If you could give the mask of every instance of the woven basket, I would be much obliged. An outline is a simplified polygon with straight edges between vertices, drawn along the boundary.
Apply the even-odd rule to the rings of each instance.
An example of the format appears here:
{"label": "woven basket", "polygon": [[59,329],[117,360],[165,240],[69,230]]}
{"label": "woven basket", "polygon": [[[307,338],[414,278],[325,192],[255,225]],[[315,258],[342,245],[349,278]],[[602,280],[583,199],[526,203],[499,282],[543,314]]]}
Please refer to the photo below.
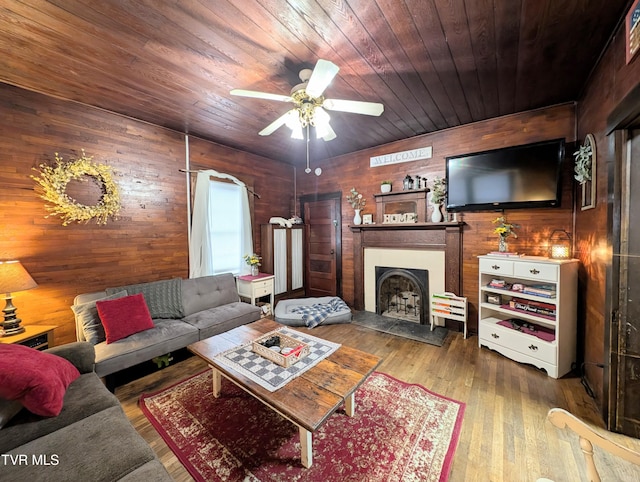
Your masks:
{"label": "woven basket", "polygon": [[[283,367],[288,368],[306,356],[310,353],[310,349],[309,345],[283,334],[278,331],[272,331],[253,341],[252,346],[253,351],[259,355]],[[280,337],[280,349],[287,347],[294,349],[301,348],[288,355],[283,355],[271,350],[260,343],[274,336]]]}

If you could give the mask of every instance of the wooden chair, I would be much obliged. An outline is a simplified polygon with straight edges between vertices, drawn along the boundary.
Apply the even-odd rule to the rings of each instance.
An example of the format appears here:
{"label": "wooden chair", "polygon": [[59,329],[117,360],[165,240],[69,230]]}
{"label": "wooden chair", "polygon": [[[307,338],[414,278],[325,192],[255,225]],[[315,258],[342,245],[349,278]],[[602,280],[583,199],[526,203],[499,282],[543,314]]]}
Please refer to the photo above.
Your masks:
{"label": "wooden chair", "polygon": [[[601,482],[593,457],[593,445],[597,446],[613,455],[633,464],[640,466],[640,453],[636,452],[602,436],[584,422],[565,410],[558,408],[552,408],[548,413],[547,418],[553,425],[561,429],[568,428],[577,434],[579,437],[580,446],[584,455],[588,480],[594,482]],[[537,479],[540,480],[549,480],[547,479]]]}

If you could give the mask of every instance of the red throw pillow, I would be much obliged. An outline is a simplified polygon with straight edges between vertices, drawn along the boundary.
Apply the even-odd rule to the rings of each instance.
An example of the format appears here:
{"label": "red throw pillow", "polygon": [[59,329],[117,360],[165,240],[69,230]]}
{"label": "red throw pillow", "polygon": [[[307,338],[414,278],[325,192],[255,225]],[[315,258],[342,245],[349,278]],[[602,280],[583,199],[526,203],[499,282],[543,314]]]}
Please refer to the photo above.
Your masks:
{"label": "red throw pillow", "polygon": [[147,304],[142,293],[134,295],[128,296],[119,299],[98,301],[96,303],[97,310],[105,330],[106,338],[106,343],[108,344],[127,337],[131,335],[154,327]]}
{"label": "red throw pillow", "polygon": [[78,369],[69,361],[61,357],[24,346],[15,344],[0,344],[0,357],[3,367],[0,371],[0,398],[19,401],[25,408],[36,415],[49,416],[57,416],[62,409],[64,396],[70,383],[80,376]]}

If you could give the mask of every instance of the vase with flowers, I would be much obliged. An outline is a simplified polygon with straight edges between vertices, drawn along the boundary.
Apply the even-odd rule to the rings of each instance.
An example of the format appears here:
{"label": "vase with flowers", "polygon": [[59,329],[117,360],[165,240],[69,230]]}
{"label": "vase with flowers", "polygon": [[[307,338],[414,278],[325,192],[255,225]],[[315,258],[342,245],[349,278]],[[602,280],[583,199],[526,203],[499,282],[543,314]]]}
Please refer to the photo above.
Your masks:
{"label": "vase with flowers", "polygon": [[261,260],[262,258],[255,253],[249,255],[245,255],[243,259],[244,259],[246,263],[250,266],[252,276],[257,276],[259,273],[259,266],[261,266]]}
{"label": "vase with flowers", "polygon": [[347,200],[355,211],[354,221],[354,225],[359,225],[362,223],[362,219],[360,213],[366,204],[366,200],[362,194],[358,193],[356,189],[352,187],[349,194],[346,198]]}
{"label": "vase with flowers", "polygon": [[433,207],[432,215],[431,218],[432,222],[439,222],[443,220],[443,215],[441,211],[441,207],[445,200],[446,196],[446,179],[438,177],[435,177],[432,184],[431,190],[430,197]]}
{"label": "vase with flowers", "polygon": [[493,232],[499,236],[499,252],[508,252],[508,245],[507,240],[511,235],[515,238],[518,237],[514,230],[521,226],[507,222],[506,217],[504,216],[500,216],[492,221],[492,223],[497,225]]}

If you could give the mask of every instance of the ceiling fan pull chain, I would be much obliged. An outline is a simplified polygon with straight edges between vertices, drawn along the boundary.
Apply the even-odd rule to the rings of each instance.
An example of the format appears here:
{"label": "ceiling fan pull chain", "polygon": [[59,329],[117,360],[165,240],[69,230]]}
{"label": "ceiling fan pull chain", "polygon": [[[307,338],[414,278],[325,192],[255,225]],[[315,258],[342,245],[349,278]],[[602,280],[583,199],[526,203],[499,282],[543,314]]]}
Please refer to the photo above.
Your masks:
{"label": "ceiling fan pull chain", "polygon": [[309,143],[310,139],[309,132],[309,124],[307,124],[306,129],[306,166],[305,173],[309,174],[311,171],[309,164]]}

